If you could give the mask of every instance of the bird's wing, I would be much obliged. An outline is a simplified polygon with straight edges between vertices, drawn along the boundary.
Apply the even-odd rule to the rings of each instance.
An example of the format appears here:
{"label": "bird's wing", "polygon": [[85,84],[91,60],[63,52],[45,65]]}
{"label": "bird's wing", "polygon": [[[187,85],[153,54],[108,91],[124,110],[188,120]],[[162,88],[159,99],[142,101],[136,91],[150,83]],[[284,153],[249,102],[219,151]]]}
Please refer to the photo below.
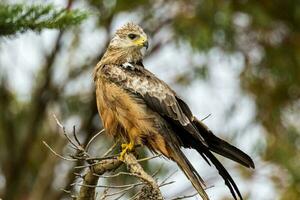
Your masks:
{"label": "bird's wing", "polygon": [[187,131],[202,142],[206,147],[206,143],[202,137],[193,123],[191,123],[192,119],[192,115],[189,109],[186,104],[182,107],[181,99],[178,98],[173,90],[165,83],[159,79],[150,72],[144,68],[140,66],[136,65],[132,66],[112,65],[106,65],[101,68],[101,73],[103,77],[114,83],[118,85],[124,89],[138,96],[143,99],[147,106],[164,117],[171,119],[175,123],[179,123]]}

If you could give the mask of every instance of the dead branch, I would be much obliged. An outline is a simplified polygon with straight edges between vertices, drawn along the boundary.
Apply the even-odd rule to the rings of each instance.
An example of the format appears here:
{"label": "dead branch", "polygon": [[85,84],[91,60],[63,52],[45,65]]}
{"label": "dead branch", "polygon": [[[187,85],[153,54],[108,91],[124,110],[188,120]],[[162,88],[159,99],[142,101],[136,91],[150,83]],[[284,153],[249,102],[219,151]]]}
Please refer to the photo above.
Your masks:
{"label": "dead branch", "polygon": [[143,181],[145,184],[146,185],[142,188],[141,193],[137,198],[138,199],[151,199],[160,200],[164,199],[157,183],[153,178],[153,177],[146,173],[138,162],[134,155],[130,153],[131,154],[125,154],[124,158],[124,162],[126,165],[128,170],[133,174]]}
{"label": "dead branch", "polygon": [[[109,160],[104,160],[99,162],[97,165],[90,167],[89,171],[85,174],[83,179],[83,183],[80,189],[79,196],[78,194],[77,200],[94,200],[95,198],[95,189],[97,185],[99,177],[100,174],[101,175],[105,173],[105,172],[109,172],[118,168],[122,163],[122,162],[117,159],[107,159]],[[93,175],[96,174],[99,176],[97,176]],[[93,187],[88,187],[90,186],[95,186]]]}
{"label": "dead branch", "polygon": [[[160,155],[147,158],[139,160],[137,160],[133,154],[125,154],[123,162],[117,159],[115,155],[109,157],[109,155],[117,145],[118,141],[115,142],[101,158],[93,157],[87,152],[89,146],[95,138],[94,136],[88,141],[86,146],[82,145],[77,136],[76,133],[75,127],[73,127],[73,140],[66,131],[66,129],[62,123],[58,119],[55,115],[53,115],[56,122],[58,126],[62,129],[63,133],[67,140],[71,145],[70,147],[76,151],[75,155],[70,155],[71,158],[67,158],[57,153],[45,142],[43,142],[44,144],[53,154],[61,159],[68,161],[75,161],[80,160],[84,161],[89,165],[85,166],[79,166],[84,168],[88,168],[87,173],[83,176],[79,174],[74,175],[83,179],[82,183],[78,184],[77,183],[71,184],[80,186],[80,191],[76,199],[79,200],[95,200],[95,188],[100,187],[107,188],[120,189],[122,190],[112,193],[108,193],[108,190],[104,190],[106,191],[102,199],[106,197],[112,196],[116,195],[121,194],[121,196],[125,195],[128,191],[138,186],[143,185],[147,185],[150,187],[143,187],[142,190],[143,192],[143,188],[147,188],[147,194],[140,193],[145,196],[149,196],[149,199],[163,199],[158,185],[152,176],[151,176],[144,171],[139,162],[146,161],[158,157]],[[141,180],[141,182],[128,185],[113,186],[101,185],[98,184],[98,180],[104,173],[109,172],[115,170],[120,167],[122,163],[126,165],[127,168],[130,173],[126,172],[119,172],[113,176],[117,176],[123,174],[134,176]],[[98,135],[104,131],[100,131]]]}
{"label": "dead branch", "polygon": [[[93,137],[83,146],[77,136],[75,128],[73,126],[72,139],[66,131],[66,129],[54,114],[55,121],[62,130],[63,134],[70,145],[71,149],[75,150],[75,155],[68,155],[72,158],[68,158],[57,153],[45,142],[42,143],[56,156],[65,161],[82,161],[86,164],[80,166],[76,166],[73,168],[87,169],[86,173],[83,175],[80,173],[74,173],[75,177],[82,180],[80,182],[72,183],[71,186],[79,185],[80,189],[79,192],[75,199],[80,200],[96,200],[96,188],[105,188],[100,198],[104,200],[108,197],[117,196],[115,199],[119,199],[128,192],[137,187],[141,187],[141,189],[133,196],[129,199],[140,200],[145,199],[162,200],[164,199],[159,188],[174,183],[174,181],[167,182],[168,179],[174,175],[174,173],[172,173],[168,176],[159,184],[155,178],[156,175],[161,168],[157,170],[154,174],[150,175],[146,172],[144,170],[140,164],[140,162],[148,161],[161,156],[161,154],[144,158],[138,160],[133,153],[126,153],[121,161],[118,157],[120,155],[110,155],[119,143],[118,139],[101,157],[94,157],[87,152],[89,147],[94,139],[105,130],[101,131]],[[113,178],[121,175],[133,176],[139,180],[135,183],[123,185],[102,185],[98,183],[100,178]],[[118,172],[111,175],[103,175],[119,168],[121,165],[125,165],[128,171],[129,172]],[[68,194],[74,197],[73,192],[67,191]],[[190,196],[177,197],[183,199]]]}
{"label": "dead branch", "polygon": [[180,200],[189,198],[194,197],[199,194],[197,193],[190,195],[181,196],[171,199],[172,200]]}
{"label": "dead branch", "polygon": [[[139,193],[135,199],[151,199],[162,200],[163,198],[159,188],[160,187],[157,183],[152,176],[146,173],[138,162],[134,155],[130,153],[131,154],[125,154],[123,163],[125,164],[127,168],[130,173],[126,172],[120,172],[114,175],[108,176],[102,176],[104,173],[112,171],[120,167],[122,163],[119,159],[111,159],[103,160],[96,164],[90,167],[88,172],[83,176],[83,183],[77,185],[81,186],[79,194],[77,200],[95,200],[95,190],[97,187],[114,188],[124,188],[116,192],[110,193],[106,190],[105,194],[100,199],[104,199],[107,197],[121,194],[123,196],[127,192],[135,187],[140,185],[144,185]],[[110,178],[115,177],[121,175],[126,175],[135,176],[143,182],[142,183],[138,182],[138,183],[126,185],[116,186],[102,186],[97,184],[100,177],[106,178]]]}
{"label": "dead branch", "polygon": [[162,154],[158,154],[151,157],[148,157],[137,160],[138,162],[142,162],[150,160],[158,157],[162,156]]}

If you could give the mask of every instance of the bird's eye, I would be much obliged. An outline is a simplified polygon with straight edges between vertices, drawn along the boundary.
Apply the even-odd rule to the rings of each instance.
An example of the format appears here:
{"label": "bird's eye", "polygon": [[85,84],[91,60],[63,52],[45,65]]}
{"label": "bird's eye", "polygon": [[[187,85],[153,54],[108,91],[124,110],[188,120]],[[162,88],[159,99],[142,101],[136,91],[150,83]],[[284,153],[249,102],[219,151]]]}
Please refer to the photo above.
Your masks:
{"label": "bird's eye", "polygon": [[133,40],[133,39],[137,38],[137,35],[135,34],[130,33],[132,34],[128,34],[128,37]]}

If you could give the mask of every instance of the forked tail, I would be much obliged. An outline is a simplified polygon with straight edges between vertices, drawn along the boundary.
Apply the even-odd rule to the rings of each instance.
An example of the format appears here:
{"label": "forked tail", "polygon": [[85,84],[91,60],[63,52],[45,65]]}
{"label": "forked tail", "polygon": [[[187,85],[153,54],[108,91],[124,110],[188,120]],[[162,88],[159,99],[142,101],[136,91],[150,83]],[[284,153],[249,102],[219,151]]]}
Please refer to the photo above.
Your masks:
{"label": "forked tail", "polygon": [[179,147],[177,148],[173,149],[171,153],[170,154],[171,159],[174,160],[185,174],[189,180],[190,180],[194,187],[202,198],[204,200],[209,200],[209,198],[204,189],[205,185],[204,181],[203,180],[192,165],[188,160]]}
{"label": "forked tail", "polygon": [[239,163],[240,164],[249,168],[255,168],[253,160],[246,154],[244,152],[225,141],[219,138],[212,133],[202,122],[195,118],[193,122],[193,123],[197,128],[202,136],[205,140],[208,145],[208,148],[212,151],[232,160]]}

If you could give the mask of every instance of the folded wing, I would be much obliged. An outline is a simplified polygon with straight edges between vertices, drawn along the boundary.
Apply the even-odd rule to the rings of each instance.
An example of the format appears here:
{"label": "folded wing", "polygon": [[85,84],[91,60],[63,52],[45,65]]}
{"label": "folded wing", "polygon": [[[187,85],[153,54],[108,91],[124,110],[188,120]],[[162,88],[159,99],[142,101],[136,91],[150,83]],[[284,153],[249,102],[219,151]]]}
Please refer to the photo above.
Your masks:
{"label": "folded wing", "polygon": [[115,65],[107,65],[102,68],[102,74],[108,79],[118,85],[122,86],[122,88],[129,91],[134,94],[139,96],[146,104],[150,108],[154,111],[160,114],[162,117],[167,117],[175,122],[173,123],[179,124],[190,134],[191,134],[196,138],[203,143],[203,145],[207,146],[206,142],[188,116],[184,113],[176,98],[175,92],[166,84],[153,75],[153,74],[141,66],[137,66],[133,69],[128,69],[121,66]]}
{"label": "folded wing", "polygon": [[[237,199],[238,195],[242,200],[242,197],[237,187],[229,173],[211,152],[212,151],[239,163],[245,166],[254,168],[254,164],[251,158],[246,154],[237,148],[231,145],[225,141],[215,136],[203,123],[193,116],[192,112],[184,101],[178,97],[174,91],[166,84],[151,73],[141,66],[137,66],[133,69],[128,69],[121,66],[114,65],[116,66],[107,65],[102,68],[102,74],[103,76],[131,93],[146,104],[151,109],[161,115],[172,128],[176,134],[176,137],[180,146],[187,148],[192,148],[198,151],[201,156],[205,159],[208,164],[212,163],[216,168],[224,180],[234,198]],[[180,150],[180,148],[174,148],[174,156],[173,158],[179,165],[192,182],[199,192],[203,192],[202,186],[203,182],[201,178]]]}

